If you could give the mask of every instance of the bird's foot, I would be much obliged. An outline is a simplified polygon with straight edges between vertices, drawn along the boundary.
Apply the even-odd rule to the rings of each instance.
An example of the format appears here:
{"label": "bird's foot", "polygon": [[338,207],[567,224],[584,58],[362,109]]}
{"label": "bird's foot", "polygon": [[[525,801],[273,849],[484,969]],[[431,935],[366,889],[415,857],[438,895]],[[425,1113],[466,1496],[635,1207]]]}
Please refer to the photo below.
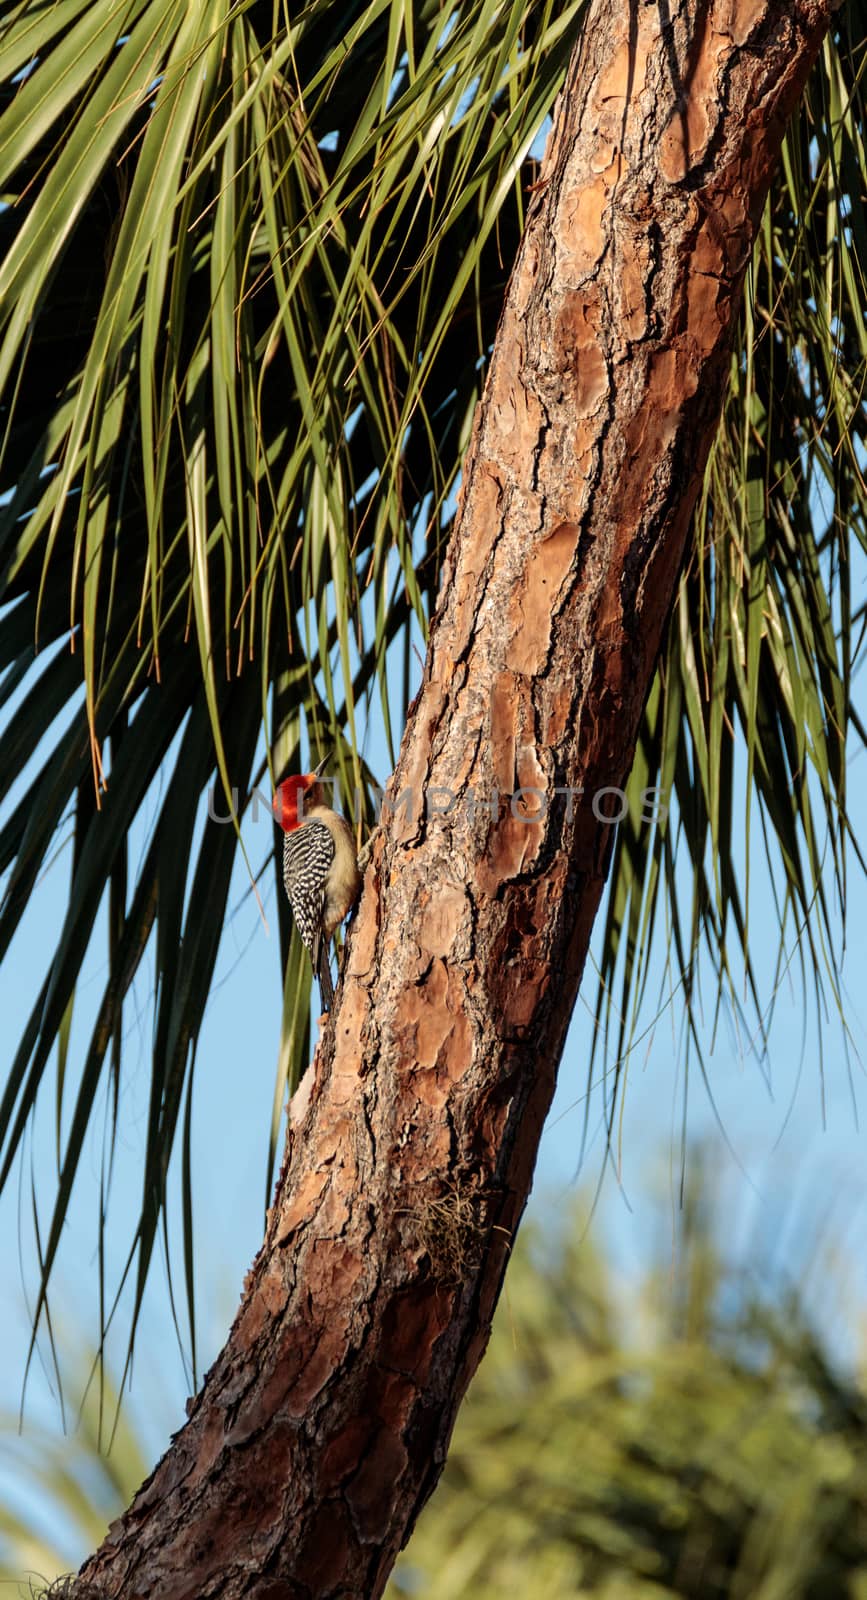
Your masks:
{"label": "bird's foot", "polygon": [[377,824],[371,832],[367,839],[359,851],[357,856],[359,871],[364,874],[370,862],[372,852],[374,844],[381,830],[381,824]]}

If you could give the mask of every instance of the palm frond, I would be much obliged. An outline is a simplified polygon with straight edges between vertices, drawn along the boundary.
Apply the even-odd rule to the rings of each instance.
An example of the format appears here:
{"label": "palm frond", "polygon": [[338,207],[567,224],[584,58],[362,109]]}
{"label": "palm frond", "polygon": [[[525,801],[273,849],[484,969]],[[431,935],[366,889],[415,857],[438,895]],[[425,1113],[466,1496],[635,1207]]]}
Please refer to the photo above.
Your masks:
{"label": "palm frond", "polygon": [[[867,59],[863,8],[853,5],[829,40],[784,144],[780,174],[768,203],[750,269],[727,401],[695,521],[695,551],[680,586],[668,639],[648,705],[613,861],[596,999],[600,1043],[624,1071],[639,1028],[656,938],[669,942],[668,983],[685,1007],[687,1035],[701,1055],[724,1007],[740,1026],[743,1048],[764,1056],[778,995],[799,992],[803,1008],[832,1006],[846,1032],[840,988],[849,860],[865,866],[849,803],[848,767],[864,744],[864,721],[854,700],[854,681],[861,658],[864,607],[858,601],[867,550],[867,343],[864,332],[867,161],[863,91]],[[758,892],[775,898],[780,933],[777,952],[757,954],[750,938],[751,899]],[[717,986],[708,1017],[702,1012],[699,974],[706,963]]]}
{"label": "palm frond", "polygon": [[[411,694],[407,665],[397,705],[393,670],[430,616],[458,473],[520,230],[525,157],[561,81],[581,7],[476,1],[456,9],[383,0],[342,10],[316,0],[293,18],[280,4],[130,0],[96,8],[68,0],[48,8],[14,7],[0,34],[0,570],[0,796],[9,808],[0,832],[0,958],[8,950],[63,829],[75,829],[68,904],[0,1098],[0,1183],[11,1174],[40,1094],[55,1093],[59,1184],[43,1248],[37,1304],[41,1310],[101,1084],[111,1083],[108,1172],[118,1104],[124,1007],[143,961],[154,964],[154,1046],[141,1205],[133,1230],[134,1328],[166,1202],[169,1164],[180,1159],[188,1318],[192,1326],[192,1212],[185,1110],[241,832],[253,788],[327,741],[337,746],[345,793],[370,790],[363,735],[377,701],[389,740]],[[838,921],[853,843],[845,775],[863,728],[852,694],[866,618],[855,587],[865,527],[865,9],[853,0],[839,19],[788,138],[753,260],[729,397],[696,522],[695,546],[648,708],[612,867],[597,1003],[600,1042],[625,1066],[648,986],[653,939],[666,936],[692,1042],[701,1044],[699,953],[711,960],[717,996],[764,1045],[773,995],[791,968],[839,1001]],[[307,1052],[307,1016],[284,905],[278,904],[286,986],[268,1180],[285,1084],[296,1083]],[[108,904],[109,971],[82,1062],[66,1049],[83,961]],[[749,943],[756,822],[779,906],[780,952],[769,979]],[[141,864],[132,870],[127,841],[161,770],[167,779]],[[200,825],[205,795],[219,782],[233,826]],[[642,790],[664,797],[649,825]]]}
{"label": "palm frond", "polygon": [[[38,1324],[102,1083],[111,1082],[106,1187],[116,1126],[124,1009],[141,963],[153,965],[154,1013],[151,1088],[138,1215],[132,1239],[133,1334],[166,1205],[169,1164],[180,1160],[188,1323],[193,1324],[193,1261],[187,1113],[196,1047],[227,912],[230,878],[253,788],[322,744],[336,746],[345,791],[371,794],[362,727],[375,696],[393,719],[390,661],[426,623],[457,474],[521,223],[524,158],[561,82],[581,0],[564,7],[480,0],[465,9],[379,0],[341,10],[317,0],[292,17],[280,4],[125,0],[94,8],[71,0],[38,13],[19,5],[0,28],[0,447],[0,693],[8,714],[0,736],[0,792],[10,808],[0,833],[0,957],[7,952],[63,827],[76,836],[66,913],[0,1098],[0,1186],[14,1169],[39,1098],[49,1091],[55,1042],[59,1180],[39,1270]],[[309,1035],[302,963],[288,962],[269,1172],[285,1086],[297,1082]],[[66,1049],[80,971],[109,902],[109,970],[82,1062]],[[141,864],[133,869],[127,845],[165,775]],[[201,822],[206,795],[216,780],[233,826]],[[280,901],[281,956],[289,957],[288,917]],[[117,1288],[104,1285],[103,1335]]]}

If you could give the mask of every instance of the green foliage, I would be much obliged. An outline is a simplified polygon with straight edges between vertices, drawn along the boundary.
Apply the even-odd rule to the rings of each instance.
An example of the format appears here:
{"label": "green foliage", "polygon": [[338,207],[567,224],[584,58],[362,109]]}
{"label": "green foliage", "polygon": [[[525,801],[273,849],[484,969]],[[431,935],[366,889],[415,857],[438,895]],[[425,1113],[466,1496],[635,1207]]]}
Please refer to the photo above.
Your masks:
{"label": "green foliage", "polygon": [[[646,712],[630,784],[631,812],[617,835],[595,1001],[600,1040],[619,1065],[608,1114],[613,1127],[617,1083],[636,1037],[658,920],[669,951],[666,988],[685,1012],[686,1046],[714,1036],[724,1007],[740,1025],[744,1048],[764,1053],[779,989],[799,983],[804,1011],[813,992],[820,1015],[832,1005],[845,1027],[839,990],[850,848],[864,867],[849,805],[846,768],[865,739],[864,714],[852,700],[867,616],[863,595],[867,530],[867,338],[865,334],[867,135],[863,82],[867,61],[867,8],[851,3],[827,43],[788,133],[750,266],[727,400],[694,524],[694,545]],[[750,942],[750,882],[767,870],[779,920],[779,945],[757,972]],[[641,792],[656,785],[666,802],[655,823],[644,825]],[[699,956],[717,980],[703,1025]],[[756,870],[755,819],[762,838]]]}
{"label": "green foliage", "polygon": [[658,1258],[626,1293],[575,1224],[549,1238],[530,1228],[519,1238],[489,1348],[458,1418],[443,1478],[395,1573],[388,1595],[435,1600],[497,1600],[506,1593],[547,1600],[594,1595],[615,1600],[855,1600],[867,1591],[867,1395],[814,1332],[796,1294],[775,1283],[776,1298],[757,1286],[755,1271],[724,1262],[717,1241],[730,1207],[720,1195],[698,1187],[692,1162],[679,1263],[673,1268],[670,1239],[661,1241]]}
{"label": "green foliage", "polygon": [[[39,1256],[38,1325],[93,1113],[108,1085],[107,1175],[117,1129],[131,986],[144,961],[153,963],[153,1051],[140,1206],[130,1253],[133,1334],[165,1209],[169,1163],[180,1160],[189,1324],[194,1262],[188,1151],[193,1068],[251,788],[299,763],[309,747],[334,746],[345,795],[371,781],[361,755],[364,727],[378,715],[391,748],[408,699],[414,635],[431,613],[456,481],[522,222],[527,151],[560,86],[582,3],[475,0],[453,9],[430,0],[312,1],[295,14],[277,0],[65,0],[40,8],[21,0],[0,21],[0,712],[1,960],[64,830],[74,832],[68,904],[0,1095],[0,1188],[14,1171],[39,1096],[56,1100],[59,1184]],[[780,970],[795,957],[810,980],[838,985],[829,903],[846,891],[848,740],[862,731],[850,695],[865,618],[852,595],[853,548],[864,548],[864,117],[865,5],[849,0],[790,132],[754,258],[729,400],[696,526],[696,544],[646,718],[631,789],[658,783],[677,800],[668,823],[621,828],[613,865],[597,1009],[610,1056],[626,1061],[647,979],[652,932],[664,919],[694,1034],[699,950],[705,945],[723,996],[740,1009],[731,958],[740,951],[762,1031],[768,1002],[749,963],[749,857],[739,856],[735,816],[759,817],[767,855],[780,882]],[[286,987],[270,1163],[280,1107],[308,1055],[305,971],[278,896]],[[83,960],[107,905],[110,965],[83,1061],[68,1061],[68,1043]],[[201,823],[204,793],[216,778],[233,800],[235,828]],[[163,775],[142,860],[130,858],[129,837]],[[675,861],[688,863],[690,906],[676,882]],[[100,1276],[104,1324],[114,1302]]]}
{"label": "green foliage", "polygon": [[[117,1117],[125,1000],[147,951],[155,962],[154,1046],[141,1206],[133,1249],[136,1321],[165,1203],[168,1166],[179,1134],[185,1151],[195,1048],[216,962],[239,833],[210,821],[197,838],[205,791],[218,773],[240,825],[253,785],[300,765],[303,741],[333,747],[345,792],[368,785],[358,725],[377,696],[391,742],[386,652],[411,660],[411,619],[424,620],[436,587],[446,501],[454,486],[522,217],[521,164],[562,77],[578,6],[477,3],[456,14],[433,3],[311,4],[293,17],[283,5],[145,0],[96,7],[72,0],[41,10],[19,4],[0,26],[0,240],[0,602],[0,705],[14,704],[0,740],[0,799],[15,798],[0,838],[0,960],[7,951],[63,824],[75,819],[69,905],[0,1099],[0,1188],[11,1172],[58,1042],[58,1141],[70,1020],[83,960],[106,894],[110,901],[109,973],[77,1087],[70,1129],[58,1152],[59,1188],[42,1255],[38,1321],[101,1082],[108,1073]],[[275,1108],[308,1060],[307,994],[297,939],[287,979]],[[168,774],[143,862],[131,869],[129,831],[165,764]],[[184,1163],[185,1260],[193,1262],[189,1180]],[[289,960],[289,913],[278,895],[282,958]],[[51,747],[33,764],[39,740],[51,729]]]}

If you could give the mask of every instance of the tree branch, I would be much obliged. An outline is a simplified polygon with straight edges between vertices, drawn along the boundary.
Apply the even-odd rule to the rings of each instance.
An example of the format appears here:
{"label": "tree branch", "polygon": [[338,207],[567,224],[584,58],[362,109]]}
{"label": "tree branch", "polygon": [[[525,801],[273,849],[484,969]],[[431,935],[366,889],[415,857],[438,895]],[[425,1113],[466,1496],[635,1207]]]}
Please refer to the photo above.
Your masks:
{"label": "tree branch", "polygon": [[[297,1104],[276,1201],[229,1340],[163,1461],[81,1574],[105,1596],[186,1600],[377,1595],[443,1465],[456,1410],[484,1349],[511,1242],[524,1205],[609,858],[612,830],[597,818],[599,789],[624,785],[722,399],[746,265],[787,120],[830,21],[831,0],[591,1],[570,68],[510,288],[474,433],[421,687],[409,719],[390,799],[410,793],[375,841],[332,1031]],[[426,815],[425,797],[434,797],[444,814]]]}

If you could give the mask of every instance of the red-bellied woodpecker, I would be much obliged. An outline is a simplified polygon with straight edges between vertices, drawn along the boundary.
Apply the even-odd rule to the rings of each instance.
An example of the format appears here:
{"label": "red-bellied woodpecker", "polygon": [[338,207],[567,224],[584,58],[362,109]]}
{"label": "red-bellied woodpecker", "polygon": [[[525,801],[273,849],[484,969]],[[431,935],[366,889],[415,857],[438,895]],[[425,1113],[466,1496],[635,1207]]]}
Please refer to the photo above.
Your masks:
{"label": "red-bellied woodpecker", "polygon": [[347,822],[325,803],[319,780],[325,765],[324,761],[311,773],[290,777],[278,786],[273,804],[274,817],[284,831],[283,878],[292,913],[301,938],[310,955],[314,972],[319,979],[323,1010],[331,1011],[334,994],[328,949],[332,935],[357,898],[361,882],[353,836]]}

